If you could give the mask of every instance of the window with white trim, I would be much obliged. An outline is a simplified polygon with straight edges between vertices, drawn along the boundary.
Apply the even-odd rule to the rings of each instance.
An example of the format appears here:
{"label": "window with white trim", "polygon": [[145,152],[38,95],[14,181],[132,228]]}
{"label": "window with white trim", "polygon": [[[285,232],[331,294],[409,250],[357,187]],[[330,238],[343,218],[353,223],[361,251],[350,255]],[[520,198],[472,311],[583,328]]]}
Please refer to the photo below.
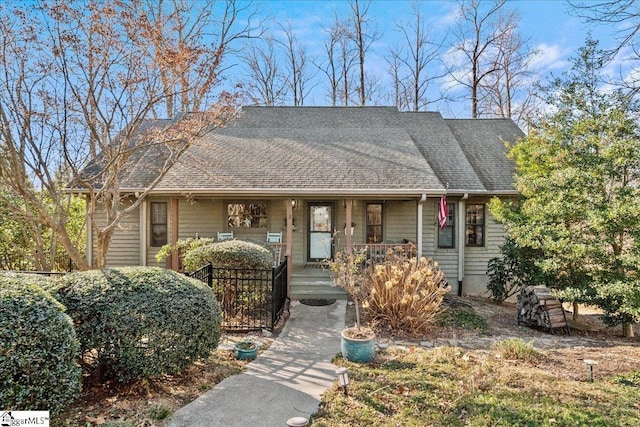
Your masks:
{"label": "window with white trim", "polygon": [[485,243],[485,204],[466,204],[466,246],[473,247],[482,247]]}
{"label": "window with white trim", "polygon": [[167,202],[151,202],[150,205],[151,216],[150,221],[151,225],[150,242],[150,247],[160,247],[166,244],[168,240],[167,235],[168,228],[167,221]]}
{"label": "window with white trim", "polygon": [[447,219],[445,227],[438,227],[438,248],[455,248],[455,203],[447,203]]}

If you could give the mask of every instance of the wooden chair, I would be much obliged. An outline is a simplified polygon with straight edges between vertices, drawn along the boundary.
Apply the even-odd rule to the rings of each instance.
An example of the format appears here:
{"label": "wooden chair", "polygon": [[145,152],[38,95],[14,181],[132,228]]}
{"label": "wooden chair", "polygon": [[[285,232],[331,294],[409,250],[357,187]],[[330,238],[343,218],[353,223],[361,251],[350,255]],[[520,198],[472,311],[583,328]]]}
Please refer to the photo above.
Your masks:
{"label": "wooden chair", "polygon": [[281,243],[282,241],[282,232],[267,232],[266,242],[269,243]]}
{"label": "wooden chair", "polygon": [[217,241],[233,240],[234,238],[232,230],[231,232],[217,232]]}

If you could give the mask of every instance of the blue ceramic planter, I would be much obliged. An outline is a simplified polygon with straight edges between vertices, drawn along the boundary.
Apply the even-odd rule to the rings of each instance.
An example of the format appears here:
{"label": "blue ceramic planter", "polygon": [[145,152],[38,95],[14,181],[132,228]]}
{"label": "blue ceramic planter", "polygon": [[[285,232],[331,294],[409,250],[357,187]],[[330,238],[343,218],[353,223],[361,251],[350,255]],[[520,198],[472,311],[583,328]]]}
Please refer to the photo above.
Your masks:
{"label": "blue ceramic planter", "polygon": [[375,337],[366,338],[362,339],[358,338],[352,338],[345,335],[345,331],[342,332],[341,348],[342,356],[349,361],[360,363],[367,363],[371,361],[375,354]]}
{"label": "blue ceramic planter", "polygon": [[[258,351],[259,347],[256,343],[243,341],[235,344],[234,348],[236,357],[236,359],[241,360],[254,360],[257,356]],[[248,343],[252,345],[250,348],[246,348]]]}

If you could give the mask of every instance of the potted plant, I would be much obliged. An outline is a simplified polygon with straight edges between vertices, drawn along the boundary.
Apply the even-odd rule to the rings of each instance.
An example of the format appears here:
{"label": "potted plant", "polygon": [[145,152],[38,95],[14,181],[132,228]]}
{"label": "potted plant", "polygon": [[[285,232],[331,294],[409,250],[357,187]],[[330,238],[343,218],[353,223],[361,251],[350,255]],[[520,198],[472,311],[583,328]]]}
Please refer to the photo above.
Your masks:
{"label": "potted plant", "polygon": [[359,251],[344,251],[337,253],[333,260],[327,260],[326,264],[333,274],[334,284],[345,290],[352,299],[355,306],[356,318],[355,326],[346,328],[342,331],[341,350],[344,358],[351,361],[364,363],[371,361],[375,353],[375,335],[372,329],[361,325],[359,303],[365,299],[367,294],[366,279],[364,270],[367,248]]}
{"label": "potted plant", "polygon": [[235,355],[236,355],[236,359],[241,360],[254,360],[257,356],[258,351],[259,347],[256,342],[250,341],[240,341],[234,345]]}

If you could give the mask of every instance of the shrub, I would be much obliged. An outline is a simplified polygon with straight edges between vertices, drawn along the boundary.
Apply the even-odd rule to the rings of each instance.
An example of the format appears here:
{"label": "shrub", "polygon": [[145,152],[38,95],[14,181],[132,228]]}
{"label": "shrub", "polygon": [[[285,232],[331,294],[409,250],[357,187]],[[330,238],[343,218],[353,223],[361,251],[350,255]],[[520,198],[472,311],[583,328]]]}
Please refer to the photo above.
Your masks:
{"label": "shrub", "polygon": [[438,267],[437,263],[432,260],[423,257],[419,259],[395,256],[379,264],[372,266],[368,272],[368,281],[370,288],[369,295],[364,305],[372,319],[377,325],[391,330],[402,335],[416,336],[428,331],[442,309],[442,301],[444,297],[451,289],[444,279],[444,274]]}
{"label": "shrub", "polygon": [[156,255],[157,262],[162,262],[169,256],[174,253],[181,253],[183,254],[190,250],[195,248],[213,243],[216,241],[212,238],[188,238],[179,240],[174,244],[167,244],[161,247],[159,251]]}
{"label": "shrub", "polygon": [[219,242],[211,243],[193,248],[186,251],[184,258],[184,266],[187,271],[194,271],[211,262],[214,267],[245,269],[268,269],[272,267],[273,263],[273,256],[271,251],[260,245],[254,243],[238,240],[230,240]]}
{"label": "shrub", "polygon": [[487,288],[495,302],[500,303],[519,292],[523,287],[528,286],[545,285],[548,279],[541,268],[536,265],[536,260],[540,258],[539,251],[529,248],[519,246],[513,239],[507,238],[505,242],[500,248],[502,256],[490,259],[488,263],[487,273],[489,277]]}
{"label": "shrub", "polygon": [[64,307],[45,291],[34,284],[41,279],[47,281],[43,277],[31,275],[19,275],[14,276],[0,275],[0,409],[39,410],[49,410],[52,415],[57,415],[78,396],[81,388],[81,371],[76,361],[79,347],[71,319],[64,313]]}
{"label": "shrub", "polygon": [[196,359],[207,357],[217,345],[221,334],[221,309],[212,292],[205,284],[175,272],[159,268],[137,267],[124,267],[73,273],[58,280],[54,295],[67,306],[69,315],[73,318],[80,343],[83,361],[87,370],[105,379],[112,378],[120,382],[125,382],[138,378],[146,378],[167,373],[176,374]]}

